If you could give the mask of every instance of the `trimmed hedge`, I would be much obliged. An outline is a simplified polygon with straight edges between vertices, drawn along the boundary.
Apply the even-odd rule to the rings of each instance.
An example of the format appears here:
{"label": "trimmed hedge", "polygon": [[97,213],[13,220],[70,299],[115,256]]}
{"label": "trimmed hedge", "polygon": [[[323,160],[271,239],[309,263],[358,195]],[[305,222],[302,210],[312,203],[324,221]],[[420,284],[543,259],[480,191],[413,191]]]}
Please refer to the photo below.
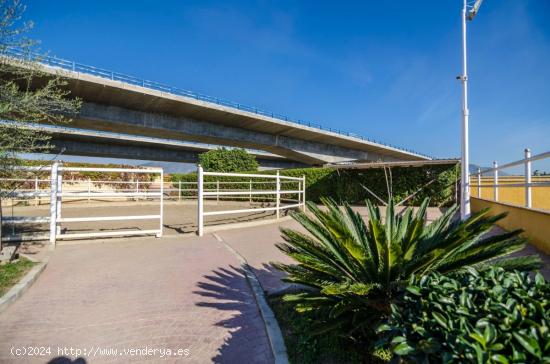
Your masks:
{"label": "trimmed hedge", "polygon": [[[281,175],[299,177],[306,175],[306,200],[318,203],[322,196],[331,197],[339,203],[346,202],[353,204],[361,204],[367,199],[375,199],[361,186],[365,186],[382,199],[387,200],[387,190],[385,173],[383,168],[375,168],[360,170],[353,169],[309,168],[281,170]],[[394,198],[398,202],[420,189],[434,179],[434,181],[405,203],[407,205],[418,205],[426,197],[430,197],[430,206],[448,206],[455,202],[455,182],[459,176],[459,164],[443,165],[416,167],[391,167],[392,185]],[[188,174],[172,174],[172,181],[193,182],[197,181],[196,173]],[[241,189],[248,189],[249,185],[241,184],[235,184],[224,188]],[[246,178],[224,178],[219,181],[248,181]],[[216,181],[216,177],[205,176],[205,181]],[[276,171],[271,170],[254,173],[275,174]]]}

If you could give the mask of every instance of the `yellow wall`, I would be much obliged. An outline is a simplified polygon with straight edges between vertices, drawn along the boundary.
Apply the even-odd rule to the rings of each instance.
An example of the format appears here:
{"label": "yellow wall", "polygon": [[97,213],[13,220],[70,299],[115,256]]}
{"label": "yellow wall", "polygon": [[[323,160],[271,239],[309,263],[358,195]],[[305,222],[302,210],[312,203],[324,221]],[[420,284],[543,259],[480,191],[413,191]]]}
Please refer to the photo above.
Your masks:
{"label": "yellow wall", "polygon": [[[499,202],[503,202],[520,206],[525,206],[525,187],[505,187],[499,186]],[[550,210],[550,186],[546,186],[542,187],[532,187],[532,208],[539,209]],[[493,177],[481,177],[481,198],[490,200],[494,200],[494,187],[484,187],[482,186],[493,185],[494,183]],[[524,183],[525,181],[524,177],[518,176],[503,176],[499,178],[499,184],[513,184]],[[478,197],[477,178],[476,176],[472,176],[470,180],[471,190],[471,197]],[[550,176],[532,176],[532,182],[550,182]]]}
{"label": "yellow wall", "polygon": [[523,236],[527,238],[531,244],[550,255],[550,211],[534,210],[502,203],[475,198],[471,198],[471,206],[473,213],[490,206],[492,214],[496,214],[504,212],[508,212],[508,216],[498,222],[499,226],[506,230],[524,229]]}

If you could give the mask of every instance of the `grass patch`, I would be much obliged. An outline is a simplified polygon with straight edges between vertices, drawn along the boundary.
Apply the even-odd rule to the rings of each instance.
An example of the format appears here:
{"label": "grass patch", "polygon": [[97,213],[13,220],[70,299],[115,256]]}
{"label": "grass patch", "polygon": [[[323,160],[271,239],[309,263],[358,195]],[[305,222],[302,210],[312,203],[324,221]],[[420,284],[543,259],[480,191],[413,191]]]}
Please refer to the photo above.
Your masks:
{"label": "grass patch", "polygon": [[282,332],[285,342],[290,363],[309,364],[328,364],[385,363],[389,361],[390,354],[383,352],[374,354],[368,351],[368,345],[355,343],[330,333],[326,333],[318,336],[313,336],[311,332],[311,327],[316,318],[312,313],[297,313],[294,309],[293,304],[284,302],[280,296],[269,297],[268,301],[276,317]]}
{"label": "grass patch", "polygon": [[16,261],[1,265],[0,266],[0,296],[2,296],[14,285],[28,272],[35,263],[25,258],[21,258]]}

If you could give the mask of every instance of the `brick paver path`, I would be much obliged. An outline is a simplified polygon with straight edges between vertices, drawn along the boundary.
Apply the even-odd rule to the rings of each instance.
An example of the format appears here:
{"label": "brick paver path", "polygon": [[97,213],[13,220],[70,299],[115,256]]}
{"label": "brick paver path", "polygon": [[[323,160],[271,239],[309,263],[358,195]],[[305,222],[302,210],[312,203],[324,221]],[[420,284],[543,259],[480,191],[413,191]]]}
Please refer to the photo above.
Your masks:
{"label": "brick paver path", "polygon": [[[56,356],[59,363],[146,362],[229,363],[271,363],[273,360],[264,326],[253,296],[234,255],[211,236],[200,238],[134,239],[116,242],[61,246],[55,251],[48,266],[29,291],[0,315],[0,363],[48,362]],[[82,350],[91,348],[140,349],[142,353],[148,348],[189,349],[189,356],[160,358],[159,354],[148,356],[135,355],[95,356],[89,353],[77,355],[58,353],[58,347],[77,348]],[[52,357],[14,357],[9,352],[12,347],[51,347]]]}
{"label": "brick paver path", "polygon": [[[85,349],[90,348],[142,349],[151,348],[189,349],[188,357],[131,356],[125,355],[119,357],[80,355],[83,359],[74,361],[79,355],[63,355],[67,360],[58,363],[134,362],[139,361],[157,362],[222,363],[272,363],[273,359],[262,321],[252,293],[240,269],[238,259],[209,233],[201,239],[180,237],[133,239],[102,244],[97,243],[59,247],[55,252],[46,270],[26,294],[0,315],[0,362],[48,362],[49,358],[35,358],[25,357],[18,360],[10,355],[10,347],[49,346]],[[283,276],[270,265],[271,261],[290,262],[274,245],[281,240],[279,226],[301,229],[295,221],[289,220],[280,223],[215,233],[227,244],[246,258],[266,291],[274,292],[286,286],[279,279]],[[438,211],[431,209],[429,213],[430,220],[438,216]],[[525,252],[539,253],[530,246]],[[546,263],[549,257],[541,254]]]}

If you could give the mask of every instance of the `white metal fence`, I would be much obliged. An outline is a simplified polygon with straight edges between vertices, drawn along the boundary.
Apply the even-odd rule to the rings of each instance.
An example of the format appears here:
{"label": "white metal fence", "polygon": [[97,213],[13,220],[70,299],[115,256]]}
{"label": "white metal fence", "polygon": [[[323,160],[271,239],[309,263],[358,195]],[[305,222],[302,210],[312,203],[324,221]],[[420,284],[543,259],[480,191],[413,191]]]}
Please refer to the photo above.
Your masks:
{"label": "white metal fence", "polygon": [[[531,156],[531,151],[527,148],[525,150],[523,159],[512,162],[499,166],[497,161],[493,161],[493,168],[482,170],[478,168],[477,173],[469,175],[471,179],[475,175],[477,183],[471,186],[477,188],[477,196],[481,196],[482,192],[481,191],[482,188],[493,188],[493,200],[497,202],[499,201],[499,188],[524,187],[525,191],[525,207],[532,208],[532,188],[537,187],[550,187],[550,182],[532,182],[532,162],[542,160],[550,157],[550,151],[533,156]],[[516,167],[523,165],[524,167],[524,183],[499,183],[499,171],[508,168]],[[493,173],[493,184],[486,184],[482,183],[482,175],[486,175],[490,173]]]}
{"label": "white metal fence", "polygon": [[[121,192],[133,192],[137,193],[159,191],[161,181],[144,181],[137,179],[125,181],[117,180],[99,180],[88,178],[89,179],[63,180],[66,190],[68,185],[72,191],[79,191],[71,197],[65,196],[64,202],[75,202],[79,201],[96,202],[109,202],[132,201],[145,198],[121,194],[111,195],[107,198],[102,192],[112,191]],[[10,197],[8,202],[15,204],[21,203],[38,205],[49,204],[50,179],[36,177],[31,179],[17,178],[0,178],[0,183],[20,183],[24,186],[16,190],[26,194],[15,194]],[[273,185],[275,182],[263,181],[258,181],[251,178],[245,181],[233,182],[216,180],[203,182],[204,186],[203,191],[214,192],[223,192],[228,185],[234,185],[238,183],[244,185],[239,190],[250,192],[241,196],[225,196],[218,193],[210,195],[205,199],[217,200],[217,202],[227,199],[253,202],[253,191],[265,185]],[[163,182],[163,198],[165,202],[169,200],[176,201],[186,201],[198,199],[198,183],[187,181]],[[296,181],[280,180],[281,188]],[[31,194],[35,198],[28,198]]]}
{"label": "white metal fence", "polygon": [[[202,236],[204,232],[204,217],[209,216],[232,214],[255,212],[275,211],[277,220],[282,210],[293,208],[300,208],[304,209],[305,203],[305,176],[297,177],[281,176],[278,171],[276,175],[253,174],[239,173],[205,172],[201,166],[198,166],[198,186],[197,190],[198,194],[198,235]],[[218,199],[227,196],[233,199],[239,197],[247,199],[251,202],[255,196],[274,196],[275,207],[265,207],[230,210],[224,210],[204,212],[204,201],[205,199],[214,197]],[[220,189],[221,181],[205,181],[205,176],[230,177],[242,178],[248,181],[224,182],[229,184],[242,183],[249,183],[249,189],[227,190]],[[252,190],[253,183],[260,183],[257,181],[252,183],[252,179],[265,179],[273,181],[267,183],[269,188],[274,183],[275,189]],[[286,205],[281,205],[282,195],[298,195],[297,203],[293,203]],[[298,184],[298,188],[294,189],[281,189],[282,182],[288,182],[291,181]],[[205,185],[216,183],[216,189],[205,189]]]}
{"label": "white metal fence", "polygon": [[[54,243],[59,239],[69,239],[95,237],[105,237],[154,234],[158,237],[162,236],[163,226],[164,183],[160,183],[159,189],[145,189],[139,190],[139,181],[136,190],[123,189],[103,191],[92,191],[89,184],[86,190],[72,190],[63,191],[63,172],[88,172],[146,174],[158,174],[162,182],[164,175],[162,168],[133,169],[129,168],[101,168],[79,167],[66,167],[56,162],[52,166],[42,167],[24,167],[23,170],[32,171],[50,171],[49,189],[41,189],[38,183],[46,181],[34,179],[35,185],[34,190],[14,190],[4,197],[12,199],[32,199],[38,204],[44,198],[49,198],[50,209],[49,216],[34,217],[20,216],[4,217],[1,223],[14,224],[42,224],[49,223],[49,242]],[[69,199],[128,198],[134,199],[148,198],[159,199],[159,214],[150,215],[114,216],[101,216],[63,217],[62,210],[63,198]],[[112,221],[131,221],[133,220],[158,220],[158,229],[91,232],[81,233],[62,233],[62,223]],[[17,236],[8,236],[5,240],[20,240]],[[30,238],[43,239],[43,235]],[[108,181],[113,184],[117,181]]]}

